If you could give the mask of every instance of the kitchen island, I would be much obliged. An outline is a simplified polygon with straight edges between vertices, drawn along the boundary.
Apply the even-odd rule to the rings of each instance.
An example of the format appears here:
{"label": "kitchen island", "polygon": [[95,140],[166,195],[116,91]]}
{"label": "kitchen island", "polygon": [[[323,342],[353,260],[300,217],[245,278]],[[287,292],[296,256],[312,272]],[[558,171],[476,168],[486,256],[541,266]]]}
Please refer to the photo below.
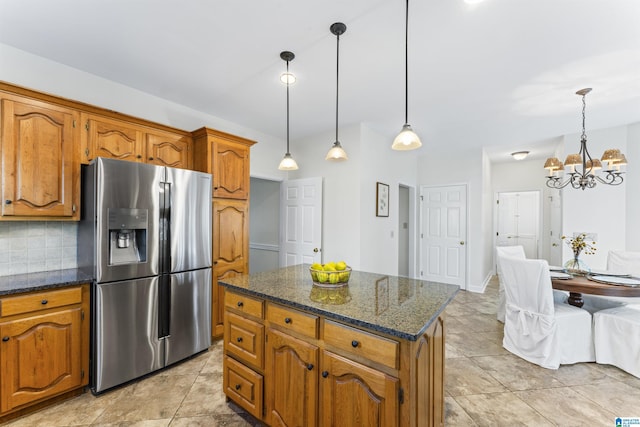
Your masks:
{"label": "kitchen island", "polygon": [[353,271],[347,286],[331,288],[317,286],[312,282],[308,265],[298,265],[267,272],[221,279],[220,283],[225,286],[224,343],[224,389],[226,396],[267,425],[435,426],[444,425],[444,310],[458,291],[458,286],[357,271]]}

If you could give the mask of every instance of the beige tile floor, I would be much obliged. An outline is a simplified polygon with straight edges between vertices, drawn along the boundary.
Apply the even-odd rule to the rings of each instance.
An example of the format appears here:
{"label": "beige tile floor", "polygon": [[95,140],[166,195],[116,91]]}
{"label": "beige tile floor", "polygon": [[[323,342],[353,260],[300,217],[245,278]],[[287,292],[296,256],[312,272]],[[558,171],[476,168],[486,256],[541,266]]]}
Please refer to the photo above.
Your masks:
{"label": "beige tile floor", "polygon": [[[447,350],[445,396],[447,426],[614,426],[615,416],[640,417],[640,380],[614,367],[590,363],[562,366],[557,370],[544,369],[516,357],[502,348],[502,324],[496,321],[497,281],[493,280],[484,294],[460,292],[447,310],[446,351]],[[97,397],[89,393],[6,424],[11,427],[114,426],[122,427],[253,426],[261,425],[230,402],[226,404],[222,390],[221,342],[217,342],[208,351],[174,367]]]}

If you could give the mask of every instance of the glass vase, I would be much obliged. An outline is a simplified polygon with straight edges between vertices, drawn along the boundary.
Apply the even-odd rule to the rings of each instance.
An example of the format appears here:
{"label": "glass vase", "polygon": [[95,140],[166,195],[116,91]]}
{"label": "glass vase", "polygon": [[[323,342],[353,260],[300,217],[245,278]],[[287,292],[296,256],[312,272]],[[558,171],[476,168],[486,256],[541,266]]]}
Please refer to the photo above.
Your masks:
{"label": "glass vase", "polygon": [[564,264],[564,268],[566,269],[569,274],[580,275],[585,275],[591,271],[588,265],[581,259],[577,256],[570,259]]}

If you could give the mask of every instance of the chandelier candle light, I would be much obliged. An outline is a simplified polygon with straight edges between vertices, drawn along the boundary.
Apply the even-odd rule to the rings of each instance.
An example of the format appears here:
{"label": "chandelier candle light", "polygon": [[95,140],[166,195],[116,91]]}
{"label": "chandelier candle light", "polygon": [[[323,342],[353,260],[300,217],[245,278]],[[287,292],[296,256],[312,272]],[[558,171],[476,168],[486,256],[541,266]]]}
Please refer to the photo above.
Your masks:
{"label": "chandelier candle light", "polygon": [[286,72],[281,77],[281,81],[286,84],[286,144],[287,150],[285,155],[278,167],[279,170],[289,171],[290,170],[298,170],[298,165],[291,155],[289,151],[289,87],[291,83],[295,82],[295,77],[289,73],[289,62],[293,60],[295,56],[292,52],[286,51],[280,52],[280,56],[286,63]]}
{"label": "chandelier candle light", "polygon": [[[543,167],[549,171],[546,184],[548,187],[558,189],[563,188],[570,184],[576,189],[594,188],[598,182],[609,185],[620,185],[623,181],[621,167],[627,164],[626,157],[617,149],[609,149],[605,151],[601,159],[593,159],[587,149],[587,139],[585,129],[585,114],[586,104],[585,97],[592,89],[586,88],[575,92],[582,97],[582,126],[581,145],[579,153],[568,155],[563,165],[557,157],[548,158]],[[560,172],[568,168],[569,177],[563,182]],[[604,177],[599,176],[598,173],[606,162],[606,168]]]}

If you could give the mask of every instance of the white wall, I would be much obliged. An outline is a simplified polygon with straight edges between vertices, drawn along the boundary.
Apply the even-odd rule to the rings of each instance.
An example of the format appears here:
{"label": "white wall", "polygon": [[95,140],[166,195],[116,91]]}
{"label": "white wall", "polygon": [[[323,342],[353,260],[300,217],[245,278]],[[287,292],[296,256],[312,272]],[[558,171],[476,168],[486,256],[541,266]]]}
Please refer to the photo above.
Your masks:
{"label": "white wall", "polygon": [[[597,233],[596,250],[595,254],[581,256],[589,267],[597,269],[606,269],[607,251],[615,249],[621,250],[626,248],[627,234],[626,225],[627,221],[626,202],[629,183],[625,181],[622,185],[616,186],[597,184],[595,188],[582,190],[574,189],[570,186],[562,190],[563,204],[563,218],[562,225],[563,235],[572,236],[574,232]],[[618,148],[624,153],[628,153],[627,146],[627,125],[613,128],[591,131],[587,133],[587,147],[592,157],[600,158],[606,148]],[[580,134],[576,134],[564,136],[564,155],[577,152],[579,148]],[[563,262],[572,257],[572,253],[568,246],[564,244],[563,251]],[[628,158],[631,168],[640,166],[640,159]]]}
{"label": "white wall", "polygon": [[241,125],[227,121],[145,93],[120,84],[14,48],[0,43],[0,80],[28,88],[101,107],[188,131],[192,131],[204,126],[258,141],[251,149],[251,174],[280,177],[285,175],[276,169],[284,152],[285,143],[283,139],[264,134]]}
{"label": "white wall", "polygon": [[439,186],[459,184],[467,184],[468,198],[467,265],[467,290],[482,290],[490,277],[491,267],[491,210],[490,163],[483,150],[479,148],[462,152],[437,148],[429,149],[429,154],[421,156],[418,160],[418,178],[419,186]]}
{"label": "white wall", "polygon": [[626,250],[633,251],[640,251],[640,123],[636,123],[628,126],[626,156],[630,164],[625,175],[626,197]]}

